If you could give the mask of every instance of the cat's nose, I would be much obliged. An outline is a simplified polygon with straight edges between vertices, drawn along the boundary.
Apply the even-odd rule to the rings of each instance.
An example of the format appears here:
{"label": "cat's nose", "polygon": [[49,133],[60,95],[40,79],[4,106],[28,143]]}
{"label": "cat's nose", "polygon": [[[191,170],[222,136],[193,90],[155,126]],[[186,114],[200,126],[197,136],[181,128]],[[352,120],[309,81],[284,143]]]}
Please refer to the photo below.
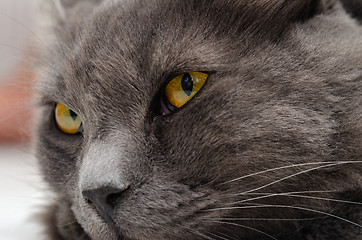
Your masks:
{"label": "cat's nose", "polygon": [[114,212],[114,210],[118,201],[125,196],[126,192],[128,192],[130,188],[129,189],[129,185],[123,185],[119,187],[116,187],[106,186],[94,189],[84,190],[82,192],[83,196],[88,203],[95,206],[98,212],[104,219],[108,221],[111,220]]}

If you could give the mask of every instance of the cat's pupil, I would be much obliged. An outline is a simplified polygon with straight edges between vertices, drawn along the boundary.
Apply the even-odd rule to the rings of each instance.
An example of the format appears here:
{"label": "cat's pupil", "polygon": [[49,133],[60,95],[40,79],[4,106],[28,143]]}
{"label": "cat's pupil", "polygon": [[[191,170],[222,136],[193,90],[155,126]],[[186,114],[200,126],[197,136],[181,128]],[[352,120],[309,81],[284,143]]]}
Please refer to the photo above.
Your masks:
{"label": "cat's pupil", "polygon": [[188,73],[187,73],[182,77],[181,84],[182,88],[187,95],[190,96],[192,92],[193,88],[193,81],[191,75]]}
{"label": "cat's pupil", "polygon": [[71,110],[70,109],[70,114],[73,120],[75,121],[78,115],[74,112]]}

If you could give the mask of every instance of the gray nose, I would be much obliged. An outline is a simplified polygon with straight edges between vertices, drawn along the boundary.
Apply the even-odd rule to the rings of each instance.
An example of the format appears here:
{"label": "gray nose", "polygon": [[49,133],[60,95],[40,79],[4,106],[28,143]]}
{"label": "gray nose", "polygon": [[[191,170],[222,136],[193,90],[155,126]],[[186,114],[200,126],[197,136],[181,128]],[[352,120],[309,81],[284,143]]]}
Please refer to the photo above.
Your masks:
{"label": "gray nose", "polygon": [[113,222],[113,217],[115,208],[117,203],[120,199],[124,197],[125,193],[129,190],[129,186],[125,185],[120,187],[114,187],[106,186],[94,189],[86,190],[82,192],[84,198],[87,200],[88,204],[94,205],[101,216],[108,222]]}

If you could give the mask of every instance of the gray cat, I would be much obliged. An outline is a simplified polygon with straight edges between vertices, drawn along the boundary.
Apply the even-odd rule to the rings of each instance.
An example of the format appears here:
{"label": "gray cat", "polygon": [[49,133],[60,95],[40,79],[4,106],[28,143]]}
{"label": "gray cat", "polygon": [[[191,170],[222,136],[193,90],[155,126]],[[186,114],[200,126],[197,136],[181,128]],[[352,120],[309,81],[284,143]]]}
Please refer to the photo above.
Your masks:
{"label": "gray cat", "polygon": [[362,1],[302,0],[131,0],[95,1],[57,1],[51,12],[56,40],[48,53],[43,76],[38,85],[41,112],[37,130],[36,149],[44,178],[56,194],[56,201],[44,218],[48,226],[48,239],[59,240],[91,239],[96,240],[178,240],[183,239],[302,240],[361,240],[362,194],[362,25],[358,22],[362,15]]}

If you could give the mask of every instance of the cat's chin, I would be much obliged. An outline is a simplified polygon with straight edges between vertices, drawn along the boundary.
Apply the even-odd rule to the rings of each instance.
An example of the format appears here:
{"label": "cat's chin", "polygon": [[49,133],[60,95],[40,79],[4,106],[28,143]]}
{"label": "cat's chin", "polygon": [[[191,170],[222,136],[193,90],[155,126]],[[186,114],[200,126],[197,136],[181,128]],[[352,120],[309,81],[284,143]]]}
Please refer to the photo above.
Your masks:
{"label": "cat's chin", "polygon": [[[81,204],[77,206],[75,205],[68,210],[69,214],[71,214],[74,220],[75,221],[71,224],[75,226],[69,228],[73,229],[77,229],[77,231],[69,232],[69,235],[64,236],[81,236],[83,238],[77,238],[75,239],[87,240],[91,239],[114,240],[147,240],[156,239],[160,240],[163,239],[158,237],[154,238],[149,237],[145,238],[138,235],[136,231],[134,232],[129,229],[123,230],[116,226],[116,223],[112,221],[106,221],[99,215],[95,209],[86,205]],[[134,236],[128,236],[125,234],[132,235]],[[65,237],[65,239],[73,239]],[[82,234],[80,235],[79,234],[81,230]]]}
{"label": "cat's chin", "polygon": [[59,203],[52,206],[49,206],[47,210],[41,219],[47,225],[46,234],[49,239],[70,240],[86,240],[90,239],[86,233],[81,225],[75,217],[74,212],[70,209],[70,205],[66,202],[59,201]]}
{"label": "cat's chin", "polygon": [[[78,230],[76,231],[69,232],[69,236],[80,236],[79,233],[81,230],[83,234],[81,236],[85,238],[78,238],[81,240],[88,240],[92,239],[99,240],[97,239],[108,240],[163,240],[167,238],[160,236],[152,236],[148,235],[147,237],[143,233],[142,229],[137,230],[129,226],[123,226],[122,230],[119,226],[118,228],[114,222],[113,223],[106,221],[97,213],[94,210],[88,211],[88,208],[85,212],[84,210],[78,211],[75,208],[75,213],[71,210],[72,213],[75,219],[79,219],[71,224],[75,226],[70,228]],[[69,238],[65,237],[64,239],[69,240],[74,238]]]}
{"label": "cat's chin", "polygon": [[84,234],[89,236],[88,239],[93,239],[116,240],[133,240],[122,235],[116,225],[107,223],[92,209],[86,209],[73,206],[71,211],[77,222],[82,228]]}

